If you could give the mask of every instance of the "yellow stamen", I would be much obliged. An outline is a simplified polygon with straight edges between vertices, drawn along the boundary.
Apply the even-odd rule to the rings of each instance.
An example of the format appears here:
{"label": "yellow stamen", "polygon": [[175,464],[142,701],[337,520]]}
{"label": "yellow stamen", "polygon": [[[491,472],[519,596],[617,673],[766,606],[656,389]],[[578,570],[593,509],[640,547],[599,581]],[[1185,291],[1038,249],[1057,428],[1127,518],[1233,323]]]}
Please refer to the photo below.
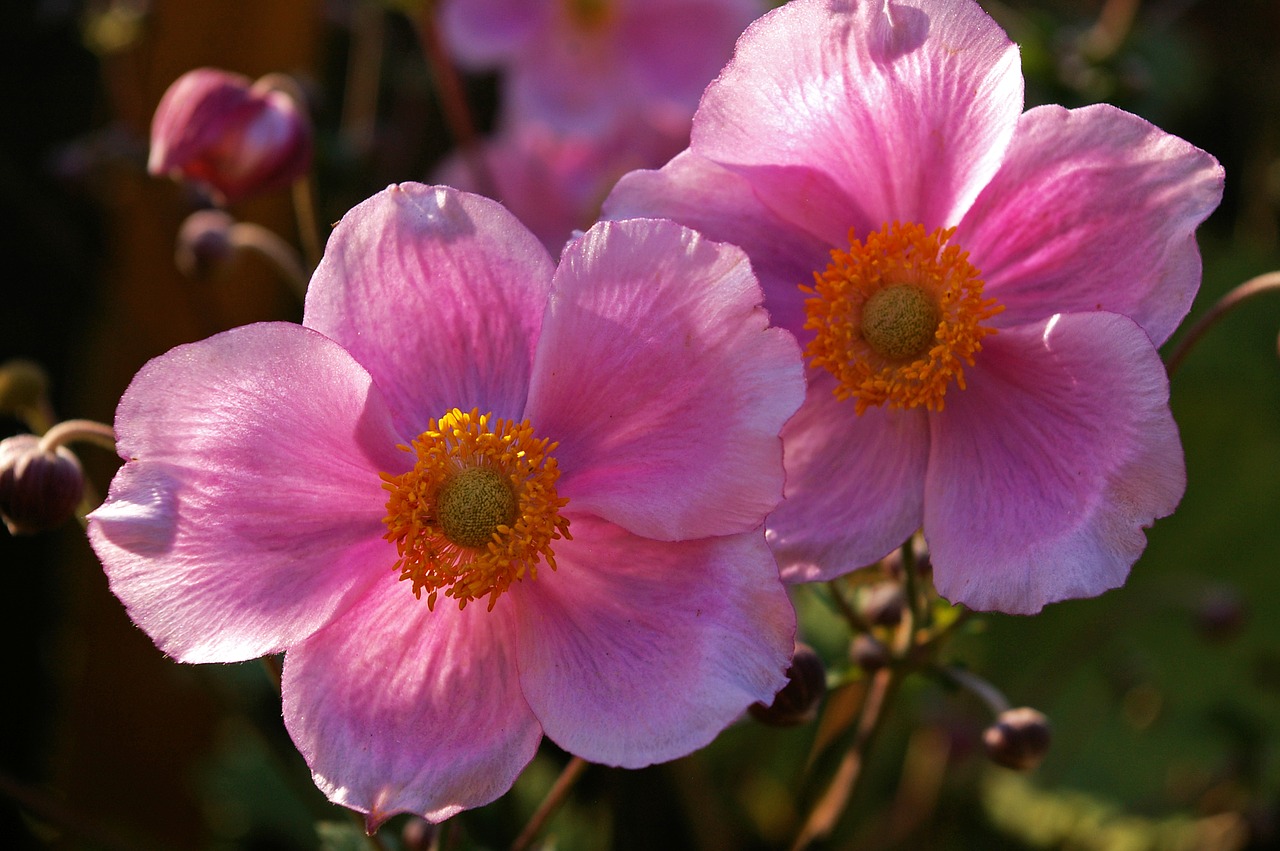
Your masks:
{"label": "yellow stamen", "polygon": [[429,421],[428,429],[403,450],[416,453],[415,468],[401,475],[380,474],[388,494],[385,539],[395,542],[399,558],[394,565],[402,580],[411,580],[416,598],[426,589],[429,608],[434,608],[440,588],[463,608],[469,601],[487,596],[490,611],[509,585],[526,577],[536,578],[539,560],[556,569],[551,541],[570,538],[568,521],[559,512],[569,500],[558,498],[555,488],[559,473],[556,461],[550,454],[557,445],[535,437],[527,420],[519,423],[455,409],[439,419]]}
{"label": "yellow stamen", "polygon": [[808,295],[806,328],[817,333],[805,350],[814,367],[825,368],[837,378],[836,397],[855,400],[855,413],[861,415],[868,407],[887,403],[892,407],[943,410],[945,393],[952,382],[964,390],[963,365],[973,365],[983,337],[997,330],[980,324],[1004,310],[994,299],[982,299],[983,282],[979,272],[968,261],[968,253],[948,242],[955,229],[925,231],[922,225],[893,223],[859,241],[851,232],[849,251],[831,250],[831,262],[824,271],[814,274],[815,285],[799,287]]}

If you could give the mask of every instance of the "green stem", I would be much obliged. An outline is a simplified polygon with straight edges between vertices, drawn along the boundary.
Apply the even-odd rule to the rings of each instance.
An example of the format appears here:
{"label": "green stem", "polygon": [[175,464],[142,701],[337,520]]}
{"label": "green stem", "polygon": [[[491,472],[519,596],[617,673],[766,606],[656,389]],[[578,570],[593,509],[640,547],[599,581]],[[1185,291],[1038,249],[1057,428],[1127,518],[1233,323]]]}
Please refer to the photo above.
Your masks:
{"label": "green stem", "polygon": [[1280,271],[1273,271],[1252,278],[1233,289],[1215,303],[1185,334],[1166,359],[1166,368],[1171,377],[1195,345],[1205,333],[1225,315],[1240,304],[1256,295],[1270,291],[1280,290]]}

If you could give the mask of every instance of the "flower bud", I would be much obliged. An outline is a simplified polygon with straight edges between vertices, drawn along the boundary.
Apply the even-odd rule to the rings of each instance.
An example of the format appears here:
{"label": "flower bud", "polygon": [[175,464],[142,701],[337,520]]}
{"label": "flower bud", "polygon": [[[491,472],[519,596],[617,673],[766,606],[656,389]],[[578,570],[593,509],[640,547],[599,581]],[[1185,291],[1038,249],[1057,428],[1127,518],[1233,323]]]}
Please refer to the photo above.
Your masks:
{"label": "flower bud", "polygon": [[228,267],[237,250],[232,238],[231,229],[235,222],[229,214],[220,210],[200,210],[188,216],[179,229],[175,252],[175,263],[185,275],[200,280],[206,280]]}
{"label": "flower bud", "polygon": [[890,651],[884,644],[868,633],[863,632],[856,635],[851,642],[850,651],[850,658],[865,671],[870,673],[884,667],[890,663],[891,657]]}
{"label": "flower bud", "polygon": [[816,717],[818,705],[826,691],[826,680],[825,667],[816,652],[806,644],[797,643],[791,664],[786,672],[788,681],[777,694],[770,706],[758,702],[751,705],[748,710],[753,718],[771,726],[793,726],[809,722]]}
{"label": "flower bud", "polygon": [[83,474],[79,461],[71,451],[63,447],[51,451],[39,448],[40,439],[34,435],[24,434],[0,440],[0,516],[12,535],[33,534],[57,528],[73,515],[83,493]]}
{"label": "flower bud", "polygon": [[858,602],[858,611],[867,622],[876,626],[895,626],[901,621],[905,602],[905,596],[902,586],[896,582],[881,582],[867,588],[860,596]]}
{"label": "flower bud", "polygon": [[203,67],[184,74],[173,83],[162,98],[153,117],[148,171],[153,175],[168,175],[202,186],[220,205],[289,185],[310,168],[313,149],[312,128],[308,118],[289,94],[272,88],[266,78],[253,83],[245,76]]}
{"label": "flower bud", "polygon": [[1048,751],[1051,737],[1049,721],[1045,715],[1029,707],[1020,707],[1002,711],[995,722],[983,732],[983,742],[988,756],[997,764],[1020,771],[1027,771],[1039,765]]}

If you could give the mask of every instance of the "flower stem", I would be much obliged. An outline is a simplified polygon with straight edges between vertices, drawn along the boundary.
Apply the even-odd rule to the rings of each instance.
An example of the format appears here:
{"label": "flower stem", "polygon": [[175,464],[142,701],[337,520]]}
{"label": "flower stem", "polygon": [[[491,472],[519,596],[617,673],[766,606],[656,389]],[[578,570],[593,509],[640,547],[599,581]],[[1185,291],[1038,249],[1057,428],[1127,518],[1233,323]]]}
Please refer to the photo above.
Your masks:
{"label": "flower stem", "polygon": [[444,47],[435,18],[436,4],[429,1],[413,20],[425,57],[434,79],[446,122],[480,194],[498,200],[497,183],[479,147],[477,132],[457,72]]}
{"label": "flower stem", "polygon": [[47,431],[41,438],[39,444],[39,450],[49,452],[73,442],[91,443],[114,453],[116,449],[115,434],[111,426],[91,420],[78,419],[59,422]]}
{"label": "flower stem", "polygon": [[853,741],[843,757],[824,793],[812,809],[791,847],[791,851],[802,851],[814,841],[828,836],[847,806],[860,778],[868,750],[884,716],[884,710],[899,682],[897,665],[878,670],[872,679],[859,718]]}
{"label": "flower stem", "polygon": [[252,250],[272,264],[280,273],[292,292],[304,301],[309,277],[295,249],[278,235],[269,229],[251,222],[238,222],[230,227],[229,234],[231,242],[236,248]]}
{"label": "flower stem", "polygon": [[[1166,359],[1166,369],[1170,377],[1176,371],[1190,351],[1203,335],[1227,313],[1243,302],[1256,295],[1270,291],[1280,290],[1280,271],[1274,271],[1254,277],[1234,288],[1224,296],[1188,330]],[[1280,351],[1280,340],[1277,345]]]}
{"label": "flower stem", "polygon": [[[323,248],[319,235],[319,227],[311,176],[305,175],[293,183],[291,190],[292,199],[299,236],[308,267],[314,270],[322,258]],[[302,288],[305,294],[306,282],[309,276],[304,273]]]}
{"label": "flower stem", "polygon": [[1007,711],[1011,708],[1009,701],[996,687],[986,680],[965,669],[953,667],[937,669],[940,675],[968,691],[982,701],[991,712],[993,716],[998,716]]}
{"label": "flower stem", "polygon": [[567,798],[570,791],[589,763],[580,757],[574,756],[563,770],[540,805],[511,846],[511,851],[522,851],[528,847]]}

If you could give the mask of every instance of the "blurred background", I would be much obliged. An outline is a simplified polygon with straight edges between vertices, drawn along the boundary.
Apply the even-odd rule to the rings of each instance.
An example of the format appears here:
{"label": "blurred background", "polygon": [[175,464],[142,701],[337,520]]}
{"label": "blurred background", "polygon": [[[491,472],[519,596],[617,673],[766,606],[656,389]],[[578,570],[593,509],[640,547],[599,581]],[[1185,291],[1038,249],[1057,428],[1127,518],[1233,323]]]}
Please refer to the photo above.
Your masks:
{"label": "blurred background", "polygon": [[[1041,767],[1023,775],[991,764],[978,743],[991,717],[973,696],[924,677],[910,678],[896,697],[849,808],[823,847],[858,849],[1232,849],[1280,847],[1280,516],[1280,295],[1259,297],[1230,315],[1195,349],[1172,382],[1172,405],[1184,439],[1190,485],[1179,512],[1157,524],[1127,586],[1097,599],[1056,604],[1037,617],[981,616],[967,620],[945,655],[1053,721],[1053,745]],[[229,274],[195,282],[174,267],[174,239],[184,218],[202,203],[188,189],[145,173],[150,118],[167,85],[185,71],[208,64],[253,76],[284,71],[300,80],[316,123],[316,194],[322,226],[391,181],[428,179],[454,146],[412,18],[424,9],[410,2],[258,0],[5,0],[0,9],[0,176],[0,362],[21,356],[45,367],[57,416],[107,421],[134,372],[150,357],[237,324],[301,318],[300,303],[261,257],[239,256]],[[363,847],[356,822],[316,791],[280,720],[279,697],[262,665],[186,666],[169,661],[128,621],[76,523],[33,538],[0,534],[0,643],[5,697],[0,698],[0,848],[287,849]],[[1280,267],[1280,8],[1273,0],[1038,0],[983,4],[1021,46],[1028,104],[1113,102],[1210,151],[1228,171],[1224,203],[1199,232],[1206,273],[1192,320],[1237,283]],[[808,766],[823,724],[777,729],[746,720],[691,757],[637,772],[591,766],[543,835],[546,846],[565,849],[760,849],[786,847],[825,782],[823,758]],[[507,847],[568,759],[548,743],[510,795],[457,819],[442,847]],[[836,675],[848,669],[849,632],[812,589],[799,589],[804,634]],[[237,202],[231,212],[298,242],[289,192]],[[493,129],[502,81],[489,71],[461,78],[479,133]],[[379,832],[381,848],[428,847],[418,824],[402,815]],[[92,446],[79,452],[93,489],[104,492],[118,461]],[[866,687],[853,675],[826,699],[833,714]],[[28,428],[12,416],[0,420],[0,438]]]}

